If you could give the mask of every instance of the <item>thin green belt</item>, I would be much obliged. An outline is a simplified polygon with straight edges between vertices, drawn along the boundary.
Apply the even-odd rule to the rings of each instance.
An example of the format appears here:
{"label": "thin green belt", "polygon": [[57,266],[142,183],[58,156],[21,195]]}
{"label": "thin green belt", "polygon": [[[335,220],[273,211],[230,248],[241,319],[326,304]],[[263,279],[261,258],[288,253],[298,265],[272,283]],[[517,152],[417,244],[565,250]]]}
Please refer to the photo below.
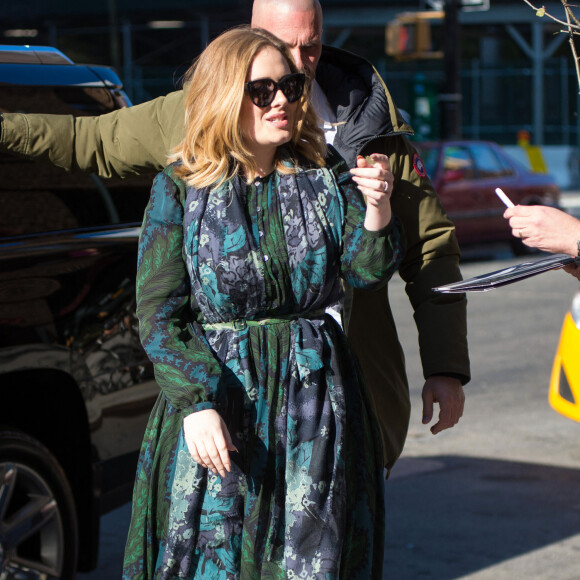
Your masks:
{"label": "thin green belt", "polygon": [[226,329],[238,331],[244,330],[248,327],[264,326],[268,325],[285,323],[300,318],[307,318],[309,319],[323,316],[325,312],[324,308],[319,310],[309,312],[284,315],[280,315],[275,317],[264,318],[255,320],[245,319],[237,319],[230,322],[204,323],[200,325],[206,330],[217,330]]}

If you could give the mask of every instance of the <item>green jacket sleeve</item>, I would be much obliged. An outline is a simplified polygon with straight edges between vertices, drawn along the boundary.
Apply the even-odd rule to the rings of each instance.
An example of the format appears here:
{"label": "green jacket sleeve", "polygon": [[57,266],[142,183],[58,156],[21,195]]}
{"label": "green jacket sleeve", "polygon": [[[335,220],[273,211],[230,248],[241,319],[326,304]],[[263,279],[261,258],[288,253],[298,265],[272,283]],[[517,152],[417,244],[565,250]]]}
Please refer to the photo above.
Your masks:
{"label": "green jacket sleeve", "polygon": [[380,152],[388,155],[395,178],[394,189],[391,201],[393,212],[400,219],[405,233],[407,249],[398,271],[406,284],[406,290],[413,308],[419,337],[419,344],[424,376],[443,375],[457,376],[464,384],[470,380],[470,370],[467,341],[466,314],[466,298],[464,294],[438,294],[432,291],[433,287],[462,279],[459,266],[460,252],[453,224],[446,214],[428,177],[421,176],[415,149],[406,137],[400,135],[373,140],[365,149],[365,153]]}
{"label": "green jacket sleeve", "polygon": [[5,113],[1,124],[0,150],[24,155],[34,159],[44,159],[69,171],[92,171],[103,177],[127,177],[138,174],[155,173],[167,165],[167,157],[172,148],[180,142],[184,134],[184,91],[177,91],[170,94],[136,106],[117,110],[97,117],[76,117],[69,115],[52,115]]}

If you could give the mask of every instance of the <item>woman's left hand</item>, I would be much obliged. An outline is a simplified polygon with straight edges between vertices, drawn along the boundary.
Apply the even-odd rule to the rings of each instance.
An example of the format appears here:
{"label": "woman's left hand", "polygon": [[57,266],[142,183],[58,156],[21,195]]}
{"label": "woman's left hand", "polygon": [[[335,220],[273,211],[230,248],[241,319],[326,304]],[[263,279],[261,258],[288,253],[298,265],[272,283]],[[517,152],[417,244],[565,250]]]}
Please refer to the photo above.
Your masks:
{"label": "woman's left hand", "polygon": [[369,156],[373,163],[369,163],[365,157],[357,156],[357,167],[350,170],[352,177],[359,189],[365,196],[367,204],[367,212],[365,220],[365,226],[367,230],[374,231],[384,228],[390,222],[392,218],[390,200],[394,183],[394,176],[391,170],[388,155],[375,153]]}

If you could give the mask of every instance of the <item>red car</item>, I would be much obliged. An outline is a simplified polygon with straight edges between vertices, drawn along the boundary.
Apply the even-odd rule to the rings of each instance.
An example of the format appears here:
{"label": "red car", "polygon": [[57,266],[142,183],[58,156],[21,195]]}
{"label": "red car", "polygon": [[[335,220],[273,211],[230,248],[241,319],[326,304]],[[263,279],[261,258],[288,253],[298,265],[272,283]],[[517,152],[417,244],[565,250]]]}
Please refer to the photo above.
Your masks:
{"label": "red car", "polygon": [[446,211],[455,224],[460,245],[486,242],[509,241],[516,254],[528,253],[530,249],[512,236],[507,222],[502,216],[506,208],[495,193],[495,188],[500,187],[516,205],[544,205],[559,206],[560,190],[553,178],[546,174],[534,173],[512,158],[497,144],[490,141],[458,141],[424,142],[416,144],[424,162],[427,171]]}

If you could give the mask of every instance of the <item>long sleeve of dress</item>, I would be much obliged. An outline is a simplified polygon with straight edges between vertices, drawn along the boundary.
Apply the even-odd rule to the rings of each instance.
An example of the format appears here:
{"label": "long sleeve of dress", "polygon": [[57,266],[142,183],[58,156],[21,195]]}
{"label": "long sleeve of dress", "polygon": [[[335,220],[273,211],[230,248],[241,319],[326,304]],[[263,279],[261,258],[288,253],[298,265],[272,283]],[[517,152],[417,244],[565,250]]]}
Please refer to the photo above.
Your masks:
{"label": "long sleeve of dress", "polygon": [[399,265],[405,253],[405,242],[400,223],[397,217],[393,215],[391,222],[385,227],[377,231],[369,231],[364,226],[366,206],[362,195],[352,180],[345,162],[340,158],[333,168],[340,188],[345,198],[345,221],[342,239],[343,248],[341,262],[341,274],[345,281],[355,288],[364,289],[377,289],[387,284]]}
{"label": "long sleeve of dress", "polygon": [[219,386],[221,375],[221,368],[204,336],[195,324],[189,324],[192,318],[190,282],[183,256],[183,206],[179,199],[179,189],[173,180],[165,173],[159,173],[154,182],[150,200],[146,211],[139,246],[137,281],[137,313],[139,320],[140,336],[143,346],[154,366],[156,379],[164,395],[174,408],[193,412],[216,407],[219,400]]}

